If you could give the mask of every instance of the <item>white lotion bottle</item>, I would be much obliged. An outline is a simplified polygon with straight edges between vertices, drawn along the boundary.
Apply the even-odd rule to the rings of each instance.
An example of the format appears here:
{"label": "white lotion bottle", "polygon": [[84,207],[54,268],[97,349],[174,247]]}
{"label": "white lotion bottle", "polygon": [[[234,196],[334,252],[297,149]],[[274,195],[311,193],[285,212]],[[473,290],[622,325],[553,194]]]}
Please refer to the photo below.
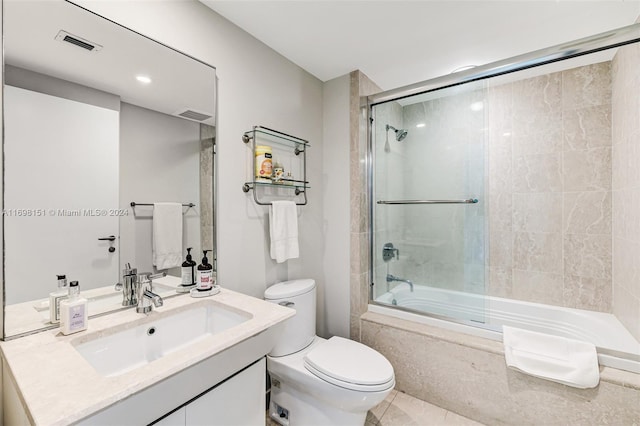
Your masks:
{"label": "white lotion bottle", "polygon": [[50,322],[53,324],[58,324],[60,321],[60,302],[68,297],[68,290],[66,276],[64,275],[57,275],[58,287],[56,291],[50,293],[49,298],[49,306]]}
{"label": "white lotion bottle", "polygon": [[69,285],[69,298],[60,302],[60,326],[62,334],[66,335],[82,331],[88,328],[88,309],[87,299],[80,297],[78,281],[71,281]]}

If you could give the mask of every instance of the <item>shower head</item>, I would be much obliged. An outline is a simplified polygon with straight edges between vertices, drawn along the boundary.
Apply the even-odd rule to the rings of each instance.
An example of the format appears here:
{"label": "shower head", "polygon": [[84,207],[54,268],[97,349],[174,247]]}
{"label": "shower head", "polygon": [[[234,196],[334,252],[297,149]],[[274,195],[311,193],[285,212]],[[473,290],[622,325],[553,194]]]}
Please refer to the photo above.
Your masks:
{"label": "shower head", "polygon": [[408,130],[404,129],[396,129],[396,128],[392,126],[387,124],[386,127],[386,131],[392,130],[395,132],[397,141],[401,141],[405,139],[408,133]]}

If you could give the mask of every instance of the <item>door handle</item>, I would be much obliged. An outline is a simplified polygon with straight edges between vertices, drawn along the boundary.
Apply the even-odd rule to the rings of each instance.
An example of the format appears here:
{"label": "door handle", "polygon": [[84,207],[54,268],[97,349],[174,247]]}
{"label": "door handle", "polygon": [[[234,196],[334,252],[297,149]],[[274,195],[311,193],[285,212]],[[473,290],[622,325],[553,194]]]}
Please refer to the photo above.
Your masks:
{"label": "door handle", "polygon": [[111,242],[115,241],[116,237],[112,235],[108,237],[98,238],[99,241],[111,241]]}

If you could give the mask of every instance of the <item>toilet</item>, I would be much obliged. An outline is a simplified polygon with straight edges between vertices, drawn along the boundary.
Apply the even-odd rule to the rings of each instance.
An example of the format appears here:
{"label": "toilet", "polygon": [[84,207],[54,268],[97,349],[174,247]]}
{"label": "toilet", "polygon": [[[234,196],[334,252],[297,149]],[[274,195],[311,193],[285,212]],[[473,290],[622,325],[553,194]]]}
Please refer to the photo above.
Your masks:
{"label": "toilet", "polygon": [[285,323],[285,329],[267,358],[267,367],[271,380],[269,415],[274,421],[284,426],[312,426],[343,425],[364,426],[367,411],[383,401],[396,385],[393,368],[387,359],[376,351],[360,343],[336,336],[326,340],[315,335],[316,301],[316,285],[313,279],[301,279],[278,283],[265,290],[265,300],[295,309],[297,314]]}

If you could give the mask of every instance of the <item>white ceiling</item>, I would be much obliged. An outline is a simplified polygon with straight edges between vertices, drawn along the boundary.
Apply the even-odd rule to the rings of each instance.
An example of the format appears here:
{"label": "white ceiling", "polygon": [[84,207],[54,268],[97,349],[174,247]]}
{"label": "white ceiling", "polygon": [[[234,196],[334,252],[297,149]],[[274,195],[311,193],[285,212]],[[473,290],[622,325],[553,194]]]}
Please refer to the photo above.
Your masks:
{"label": "white ceiling", "polygon": [[401,0],[355,1],[304,0],[290,1],[259,0],[255,1],[199,0],[321,80],[327,81],[359,68],[383,89],[388,90],[446,74],[464,65],[480,65],[570,41],[634,23],[640,14],[640,0],[578,1],[405,1]]}
{"label": "white ceiling", "polygon": [[[7,64],[23,68],[121,96],[122,101],[171,115],[190,110],[213,116],[203,122],[214,126],[215,110],[215,69],[208,66],[72,4],[61,0],[26,1],[22,0],[4,0],[4,56]],[[101,51],[94,53],[54,39],[61,29],[78,37],[103,46]],[[135,78],[138,74],[149,76],[153,80],[150,85],[141,85]]]}

